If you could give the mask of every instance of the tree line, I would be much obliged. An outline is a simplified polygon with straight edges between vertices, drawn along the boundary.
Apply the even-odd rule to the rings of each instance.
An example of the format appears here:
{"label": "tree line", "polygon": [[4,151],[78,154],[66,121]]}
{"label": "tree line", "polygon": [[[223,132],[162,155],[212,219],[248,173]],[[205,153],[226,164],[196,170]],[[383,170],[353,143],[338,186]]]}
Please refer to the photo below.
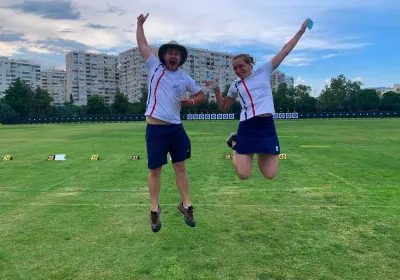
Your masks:
{"label": "tree line", "polygon": [[[343,74],[333,79],[327,84],[318,97],[311,96],[311,87],[304,85],[299,85],[293,88],[287,88],[286,84],[280,84],[277,90],[273,91],[275,110],[280,113],[293,112],[303,113],[312,112],[340,112],[363,111],[400,111],[400,93],[390,91],[381,95],[374,89],[361,89],[362,82],[349,80]],[[147,94],[147,89],[142,89],[142,95],[138,103],[129,102],[128,97],[117,88],[113,104],[109,105],[105,104],[103,98],[98,95],[93,95],[87,98],[87,105],[77,107],[71,100],[60,106],[52,106],[53,99],[49,93],[39,87],[33,89],[26,83],[18,78],[10,86],[5,92],[4,96],[0,101],[0,122],[8,117],[46,117],[50,116],[59,117],[65,117],[95,115],[127,115],[144,114],[146,108]],[[182,108],[181,113],[220,113],[216,102],[206,102],[198,106],[190,108]],[[230,109],[229,113],[240,113],[241,107],[237,100]],[[222,95],[226,96],[230,85],[226,85]]]}

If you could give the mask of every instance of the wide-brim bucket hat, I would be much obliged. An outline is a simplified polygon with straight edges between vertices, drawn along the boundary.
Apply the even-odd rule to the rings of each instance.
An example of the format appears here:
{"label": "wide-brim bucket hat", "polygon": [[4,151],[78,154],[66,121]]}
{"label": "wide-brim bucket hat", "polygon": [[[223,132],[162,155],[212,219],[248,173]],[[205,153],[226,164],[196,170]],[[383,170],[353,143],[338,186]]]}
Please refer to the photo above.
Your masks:
{"label": "wide-brim bucket hat", "polygon": [[187,49],[183,46],[177,43],[177,42],[173,40],[169,42],[160,46],[158,52],[158,56],[160,61],[164,64],[165,64],[165,62],[164,55],[168,48],[178,49],[180,51],[181,55],[181,60],[179,66],[179,67],[183,65],[187,59],[188,53]]}

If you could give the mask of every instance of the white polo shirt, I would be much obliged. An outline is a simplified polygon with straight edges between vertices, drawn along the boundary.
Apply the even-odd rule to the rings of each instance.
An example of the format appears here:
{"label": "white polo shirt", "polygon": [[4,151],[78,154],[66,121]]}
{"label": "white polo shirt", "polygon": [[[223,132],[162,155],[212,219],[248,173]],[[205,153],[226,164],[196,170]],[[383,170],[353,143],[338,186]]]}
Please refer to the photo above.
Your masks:
{"label": "white polo shirt", "polygon": [[246,120],[258,115],[266,113],[275,114],[271,85],[270,82],[270,76],[273,71],[272,59],[264,64],[245,79],[243,80],[236,80],[230,87],[227,96],[234,98],[239,99],[242,109],[240,117],[240,121]]}
{"label": "white polo shirt", "polygon": [[185,96],[186,91],[192,95],[197,94],[201,89],[197,84],[190,76],[180,69],[176,71],[170,71],[165,68],[165,66],[152,54],[146,62],[146,64],[149,69],[148,97],[147,99],[145,115],[171,123],[176,124],[181,124],[180,114],[181,106],[180,97]]}

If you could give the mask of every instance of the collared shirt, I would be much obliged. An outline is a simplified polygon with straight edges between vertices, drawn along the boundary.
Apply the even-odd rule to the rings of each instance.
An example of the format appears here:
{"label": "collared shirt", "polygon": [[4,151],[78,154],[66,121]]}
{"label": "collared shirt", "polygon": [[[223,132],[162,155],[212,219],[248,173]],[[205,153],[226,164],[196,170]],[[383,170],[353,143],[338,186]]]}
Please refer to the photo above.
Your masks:
{"label": "collared shirt", "polygon": [[181,124],[180,113],[181,108],[180,97],[184,97],[186,92],[188,92],[192,95],[197,94],[201,89],[193,79],[187,74],[183,70],[179,69],[176,71],[170,71],[165,68],[165,66],[152,54],[146,62],[146,64],[149,69],[148,96],[145,115],[153,117],[170,123]]}
{"label": "collared shirt", "polygon": [[270,60],[256,70],[252,72],[252,74],[243,80],[236,80],[230,87],[227,95],[233,98],[239,98],[242,109],[240,117],[240,121],[246,120],[258,115],[268,113],[274,114],[275,112],[270,80],[270,76],[273,71],[272,60]]}

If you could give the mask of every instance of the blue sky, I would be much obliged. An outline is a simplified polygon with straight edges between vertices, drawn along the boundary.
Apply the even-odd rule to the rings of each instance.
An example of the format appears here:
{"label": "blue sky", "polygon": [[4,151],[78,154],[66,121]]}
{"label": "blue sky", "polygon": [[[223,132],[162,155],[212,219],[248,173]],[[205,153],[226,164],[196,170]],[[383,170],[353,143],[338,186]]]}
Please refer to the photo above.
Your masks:
{"label": "blue sky", "polygon": [[391,86],[395,83],[400,83],[400,16],[400,1],[394,0],[313,0],[257,1],[225,0],[213,1],[171,0],[167,1],[151,0],[82,0],[78,1],[64,0],[44,0],[36,1],[0,0],[0,55],[12,57],[25,58],[41,64],[43,69],[51,67],[65,69],[65,52],[78,49],[115,54],[136,46],[136,18],[141,13],[150,13],[145,26],[145,32],[149,43],[157,46],[172,39],[191,47],[210,49],[234,54],[243,52],[252,54],[259,64],[274,56],[296,32],[307,17],[312,18],[315,23],[312,30],[307,30],[300,42],[279,68],[282,72],[294,77],[296,84],[306,84],[312,87],[314,96],[318,96],[330,78],[343,74],[348,78],[362,81],[365,87]]}

